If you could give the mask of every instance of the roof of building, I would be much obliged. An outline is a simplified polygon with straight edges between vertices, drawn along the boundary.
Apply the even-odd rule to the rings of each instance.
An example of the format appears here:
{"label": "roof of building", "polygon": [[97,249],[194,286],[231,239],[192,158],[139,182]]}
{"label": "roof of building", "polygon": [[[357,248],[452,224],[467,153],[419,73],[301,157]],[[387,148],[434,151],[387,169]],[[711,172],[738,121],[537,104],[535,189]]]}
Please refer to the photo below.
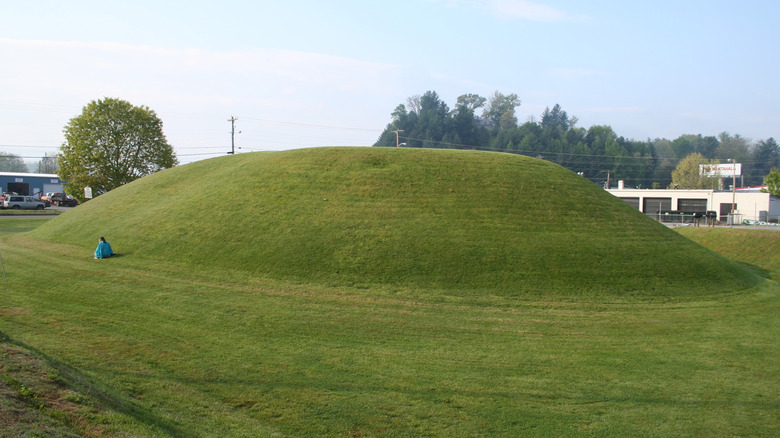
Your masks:
{"label": "roof of building", "polygon": [[59,178],[59,176],[55,174],[28,173],[20,172],[0,172],[0,176],[24,177],[31,177],[54,178]]}

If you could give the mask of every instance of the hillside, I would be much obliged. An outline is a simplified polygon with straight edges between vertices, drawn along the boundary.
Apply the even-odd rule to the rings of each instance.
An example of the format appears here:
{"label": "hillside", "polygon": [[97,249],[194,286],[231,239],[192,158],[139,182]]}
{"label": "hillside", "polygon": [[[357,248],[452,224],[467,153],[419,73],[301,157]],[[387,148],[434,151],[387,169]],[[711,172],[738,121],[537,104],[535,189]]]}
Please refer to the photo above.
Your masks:
{"label": "hillside", "polygon": [[658,224],[586,180],[555,164],[523,156],[482,152],[383,148],[319,148],[228,156],[197,162],[160,172],[107,193],[46,223],[32,234],[37,239],[83,246],[87,259],[101,234],[125,257],[179,260],[185,264],[242,270],[282,280],[329,285],[420,289],[431,288],[465,292],[484,291],[501,295],[583,297],[598,295],[668,297],[744,289],[760,281],[754,274]]}

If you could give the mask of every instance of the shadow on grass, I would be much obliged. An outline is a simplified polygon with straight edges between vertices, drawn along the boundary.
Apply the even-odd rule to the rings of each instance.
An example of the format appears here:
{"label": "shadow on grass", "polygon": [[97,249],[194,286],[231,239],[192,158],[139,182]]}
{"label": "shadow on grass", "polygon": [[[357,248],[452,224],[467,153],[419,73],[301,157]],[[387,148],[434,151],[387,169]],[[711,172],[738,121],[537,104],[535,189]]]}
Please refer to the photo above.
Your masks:
{"label": "shadow on grass", "polygon": [[737,261],[737,263],[750,271],[755,274],[763,278],[776,280],[780,280],[780,278],[774,278],[772,271],[762,268],[758,266],[742,262]]}
{"label": "shadow on grass", "polygon": [[18,227],[12,228],[0,227],[0,232],[5,233],[22,233],[30,231],[38,227]]}
{"label": "shadow on grass", "polygon": [[175,425],[141,407],[126,396],[115,393],[105,385],[86,376],[81,372],[42,352],[20,341],[13,339],[0,330],[0,342],[6,342],[27,350],[39,358],[45,361],[47,365],[58,372],[58,380],[80,393],[89,396],[106,409],[110,409],[133,418],[141,423],[161,431],[170,436],[177,437],[188,436],[185,432]]}
{"label": "shadow on grass", "polygon": [[123,258],[127,256],[132,255],[132,253],[114,253],[113,255],[109,257],[105,257],[101,259],[98,259],[93,257],[93,259],[98,260],[109,260],[119,258]]}

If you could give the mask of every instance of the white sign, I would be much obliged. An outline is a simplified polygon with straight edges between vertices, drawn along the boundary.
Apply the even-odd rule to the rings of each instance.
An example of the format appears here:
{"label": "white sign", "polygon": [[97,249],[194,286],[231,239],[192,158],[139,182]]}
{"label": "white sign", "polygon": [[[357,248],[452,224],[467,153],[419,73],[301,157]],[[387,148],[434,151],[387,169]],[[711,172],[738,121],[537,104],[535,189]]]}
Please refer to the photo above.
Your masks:
{"label": "white sign", "polygon": [[92,191],[91,187],[85,187],[84,190],[84,194],[86,199],[92,199]]}
{"label": "white sign", "polygon": [[741,163],[727,163],[723,164],[705,164],[699,165],[701,175],[709,177],[730,177],[741,176]]}

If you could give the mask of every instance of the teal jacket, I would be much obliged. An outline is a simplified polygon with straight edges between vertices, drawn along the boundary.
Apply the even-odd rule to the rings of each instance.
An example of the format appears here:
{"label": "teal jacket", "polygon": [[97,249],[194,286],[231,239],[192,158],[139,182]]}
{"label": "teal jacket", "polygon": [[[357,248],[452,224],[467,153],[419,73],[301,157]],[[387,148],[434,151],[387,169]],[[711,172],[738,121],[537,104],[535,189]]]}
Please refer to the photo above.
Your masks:
{"label": "teal jacket", "polygon": [[95,251],[95,258],[100,259],[112,256],[114,253],[109,243],[104,241],[100,241]]}

